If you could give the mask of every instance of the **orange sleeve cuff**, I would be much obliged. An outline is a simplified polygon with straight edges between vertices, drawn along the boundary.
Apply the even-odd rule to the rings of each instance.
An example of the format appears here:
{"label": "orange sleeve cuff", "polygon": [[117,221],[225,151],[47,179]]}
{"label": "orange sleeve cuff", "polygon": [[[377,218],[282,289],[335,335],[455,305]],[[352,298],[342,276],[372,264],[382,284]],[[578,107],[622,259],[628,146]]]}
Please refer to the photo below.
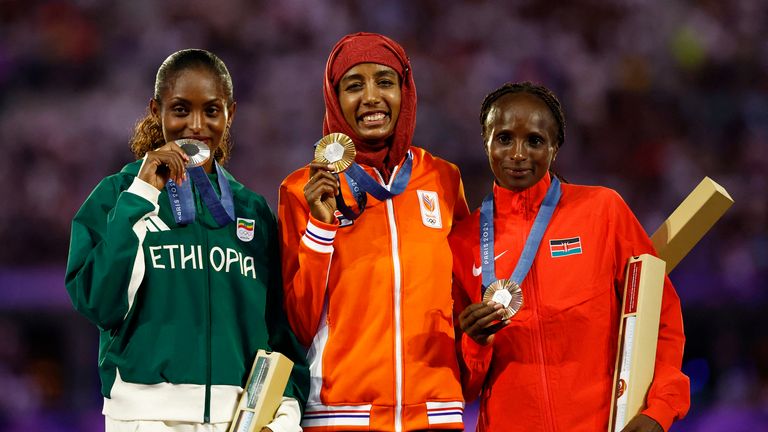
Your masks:
{"label": "orange sleeve cuff", "polygon": [[334,223],[326,223],[317,219],[310,213],[308,220],[315,226],[319,228],[331,231],[336,231],[339,227],[338,219],[336,219]]}

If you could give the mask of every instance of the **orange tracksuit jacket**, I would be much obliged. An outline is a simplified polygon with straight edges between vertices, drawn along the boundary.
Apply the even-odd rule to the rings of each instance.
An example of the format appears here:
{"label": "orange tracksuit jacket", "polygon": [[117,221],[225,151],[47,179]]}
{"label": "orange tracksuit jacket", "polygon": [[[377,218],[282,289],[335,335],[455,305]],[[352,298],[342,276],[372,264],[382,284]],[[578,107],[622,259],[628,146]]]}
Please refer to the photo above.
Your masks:
{"label": "orange tracksuit jacket", "polygon": [[[617,346],[619,315],[627,261],[632,256],[655,252],[647,235],[628,207],[617,193],[607,188],[562,184],[562,196],[542,240],[530,271],[521,285],[524,301],[522,308],[507,327],[498,332],[491,344],[482,347],[464,334],[461,339],[462,381],[467,401],[481,395],[478,431],[607,431]],[[684,339],[680,302],[671,282],[665,278],[654,380],[647,396],[648,406],[643,412],[668,429],[674,419],[683,417],[689,408],[689,380],[681,371]],[[538,183],[521,193],[494,186],[495,212],[494,216],[496,273],[498,278],[510,277],[521,254],[525,241],[550,182],[548,175]],[[454,255],[454,309],[456,316],[469,304],[481,301],[481,282],[479,242],[479,210],[456,227],[450,239]],[[568,252],[563,254],[560,240],[568,240]]]}
{"label": "orange tracksuit jacket", "polygon": [[[289,320],[299,340],[307,347],[311,378],[310,393],[302,426],[307,430],[377,430],[462,429],[463,400],[455,348],[451,292],[452,255],[447,238],[454,221],[467,216],[468,210],[458,169],[452,164],[434,157],[422,149],[412,147],[413,161],[411,178],[405,190],[391,200],[379,201],[369,195],[364,213],[351,225],[341,227],[311,218],[303,190],[310,170],[306,167],[293,172],[281,183],[278,208],[285,289],[285,306]],[[341,182],[346,204],[354,203],[342,174]],[[367,172],[382,182],[375,170],[364,166]]]}

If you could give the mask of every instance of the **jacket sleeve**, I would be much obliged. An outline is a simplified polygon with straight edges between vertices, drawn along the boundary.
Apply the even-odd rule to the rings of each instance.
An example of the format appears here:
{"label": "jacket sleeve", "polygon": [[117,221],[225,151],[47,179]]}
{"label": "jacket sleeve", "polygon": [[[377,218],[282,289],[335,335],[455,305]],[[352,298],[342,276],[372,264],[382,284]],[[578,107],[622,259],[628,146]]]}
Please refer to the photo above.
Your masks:
{"label": "jacket sleeve", "polygon": [[[658,339],[654,374],[654,378],[647,396],[647,406],[642,412],[655,420],[667,431],[673,422],[685,416],[690,405],[690,386],[688,377],[682,373],[681,368],[685,340],[680,300],[669,278],[665,275],[661,307]],[[648,253],[658,256],[649,238],[638,221],[623,201],[619,199],[612,220],[615,224],[617,243],[617,252],[615,256],[615,274],[616,286],[620,293],[623,288],[627,261],[632,256]]]}
{"label": "jacket sleeve", "polygon": [[134,298],[144,276],[144,258],[142,246],[146,232],[145,217],[157,214],[160,191],[137,177],[126,191],[120,191],[117,178],[113,177],[104,180],[97,186],[82,206],[73,220],[65,281],[65,285],[74,307],[102,330],[114,328],[120,325],[132,306]]}
{"label": "jacket sleeve", "polygon": [[[459,316],[463,310],[471,304],[481,301],[480,296],[480,289],[477,278],[473,277],[465,270],[473,265],[473,260],[467,252],[473,249],[465,243],[459,230],[454,230],[450,235],[449,240],[453,254],[453,276],[452,291],[454,306],[454,318],[456,349],[459,363],[463,395],[466,401],[470,402],[480,395],[490,366],[493,352],[493,343],[484,346],[477,343],[461,331]],[[474,287],[477,289],[467,289],[467,287]]]}
{"label": "jacket sleeve", "polygon": [[[276,270],[269,273],[269,279],[267,288],[266,309],[266,314],[265,318],[269,333],[269,344],[270,348],[290,358],[294,363],[289,382],[285,389],[284,396],[296,400],[302,412],[306,402],[309,389],[309,373],[306,358],[306,353],[297,340],[289,325],[284,308],[282,276],[278,270],[280,266],[280,257],[276,221],[271,211],[266,210],[267,214],[264,219],[268,221],[269,229],[268,253],[269,259],[269,268]],[[291,407],[290,401],[284,401],[287,407]]]}
{"label": "jacket sleeve", "polygon": [[463,182],[459,176],[457,196],[453,212],[453,222],[454,224],[466,218],[470,214],[464,191]]}
{"label": "jacket sleeve", "polygon": [[[318,221],[310,216],[308,204],[298,187],[291,186],[289,178],[280,186],[278,208],[278,220],[280,239],[280,248],[285,297],[284,302],[288,320],[300,342],[305,346],[309,346],[318,328],[322,316],[335,236],[338,226]],[[302,179],[306,182],[306,173]]]}

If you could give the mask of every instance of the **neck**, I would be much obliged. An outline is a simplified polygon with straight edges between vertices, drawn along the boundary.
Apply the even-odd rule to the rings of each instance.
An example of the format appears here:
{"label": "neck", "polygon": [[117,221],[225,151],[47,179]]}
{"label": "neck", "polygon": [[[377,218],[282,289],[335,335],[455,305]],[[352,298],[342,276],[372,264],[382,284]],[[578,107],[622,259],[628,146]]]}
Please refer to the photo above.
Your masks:
{"label": "neck", "polygon": [[214,172],[214,160],[213,158],[209,158],[202,166],[205,172],[209,174]]}

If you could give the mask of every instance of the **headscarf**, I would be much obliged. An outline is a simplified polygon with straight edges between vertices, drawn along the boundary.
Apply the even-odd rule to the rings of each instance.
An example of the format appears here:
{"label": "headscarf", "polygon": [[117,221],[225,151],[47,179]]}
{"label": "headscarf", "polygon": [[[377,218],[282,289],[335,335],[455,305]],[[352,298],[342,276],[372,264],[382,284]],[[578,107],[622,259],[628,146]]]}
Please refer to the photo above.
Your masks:
{"label": "headscarf", "polygon": [[[403,160],[411,144],[416,122],[416,91],[409,60],[403,48],[396,42],[382,35],[371,33],[355,33],[344,37],[336,43],[329,56],[326,67],[324,85],[324,96],[326,111],[323,124],[323,135],[339,131],[351,137],[357,150],[356,162],[376,168],[387,178],[394,167]],[[340,106],[336,89],[342,77],[351,67],[362,63],[374,63],[388,66],[398,73],[401,83],[401,102],[399,114],[393,135],[378,143],[365,142],[358,137],[345,119]]]}

